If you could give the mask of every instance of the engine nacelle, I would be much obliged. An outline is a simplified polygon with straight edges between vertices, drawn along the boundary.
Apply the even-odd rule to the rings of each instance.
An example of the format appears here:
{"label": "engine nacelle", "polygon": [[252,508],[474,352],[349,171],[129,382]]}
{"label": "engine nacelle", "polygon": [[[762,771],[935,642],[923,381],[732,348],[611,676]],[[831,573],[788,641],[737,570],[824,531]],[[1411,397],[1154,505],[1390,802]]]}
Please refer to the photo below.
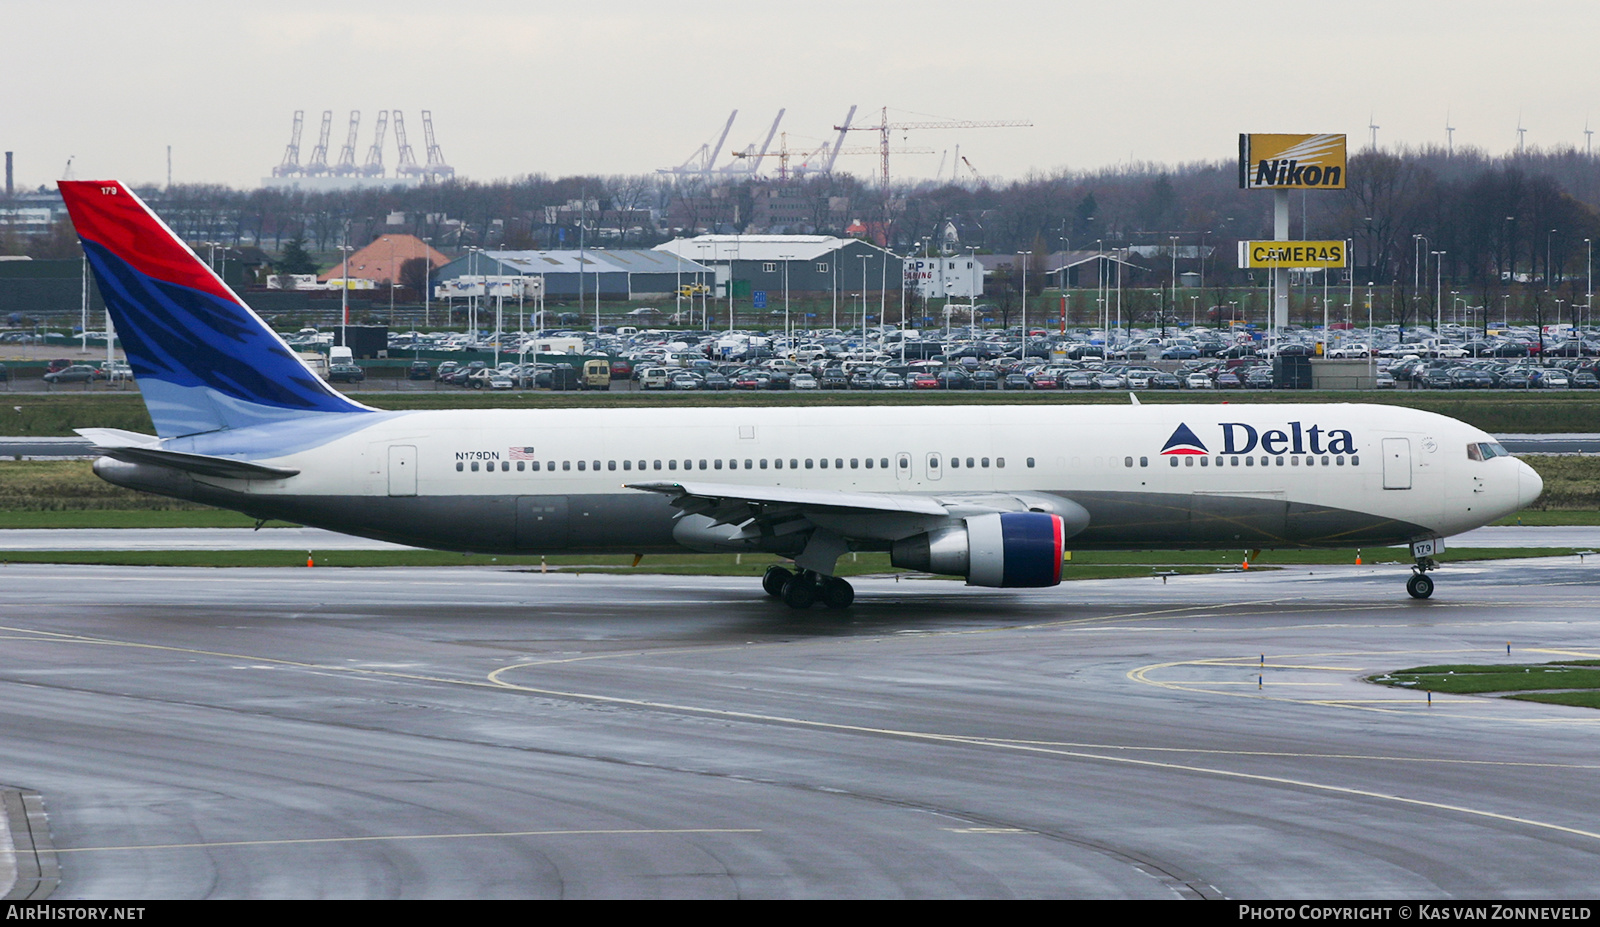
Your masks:
{"label": "engine nacelle", "polygon": [[890,557],[894,566],[940,574],[965,576],[969,585],[992,587],[1045,587],[1060,584],[1065,534],[1064,520],[1058,515],[1034,512],[987,514],[966,518],[963,525],[945,528],[894,542]]}

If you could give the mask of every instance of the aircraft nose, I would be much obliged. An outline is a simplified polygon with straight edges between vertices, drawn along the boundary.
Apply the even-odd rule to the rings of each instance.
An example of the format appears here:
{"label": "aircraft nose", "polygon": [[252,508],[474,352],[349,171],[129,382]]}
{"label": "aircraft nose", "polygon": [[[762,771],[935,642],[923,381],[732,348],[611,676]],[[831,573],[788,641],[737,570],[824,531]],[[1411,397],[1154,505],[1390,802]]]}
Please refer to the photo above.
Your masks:
{"label": "aircraft nose", "polygon": [[1518,509],[1524,509],[1531,505],[1541,494],[1543,490],[1543,481],[1539,474],[1523,461],[1518,460]]}

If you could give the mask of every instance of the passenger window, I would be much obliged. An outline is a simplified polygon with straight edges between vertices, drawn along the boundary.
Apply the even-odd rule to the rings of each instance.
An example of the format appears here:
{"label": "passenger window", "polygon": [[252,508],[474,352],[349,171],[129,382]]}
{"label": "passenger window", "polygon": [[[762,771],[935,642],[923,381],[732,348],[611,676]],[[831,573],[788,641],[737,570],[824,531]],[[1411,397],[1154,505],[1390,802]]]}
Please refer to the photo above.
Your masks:
{"label": "passenger window", "polygon": [[850,461],[850,469],[859,469],[859,459],[853,457]]}
{"label": "passenger window", "polygon": [[580,459],[577,463],[577,467],[579,471],[585,471],[587,462]]}
{"label": "passenger window", "polygon": [[632,471],[632,460],[623,460],[623,467],[624,471]]}
{"label": "passenger window", "polygon": [[1255,461],[1255,457],[1245,457],[1245,465],[1248,467],[1254,466]]}
{"label": "passenger window", "polygon": [[1185,459],[1185,466],[1194,467],[1195,458],[1192,456],[1186,456]]}
{"label": "passenger window", "polygon": [[836,469],[843,469],[844,465],[843,459],[835,459],[834,463]]}
{"label": "passenger window", "polygon": [[813,469],[813,459],[805,459],[805,469]]}
{"label": "passenger window", "polygon": [[[874,466],[874,460],[871,458],[865,458],[865,469],[872,469]],[[852,466],[854,466],[854,460],[852,460]]]}
{"label": "passenger window", "polygon": [[460,472],[464,471],[465,467],[463,462],[457,460],[456,465],[456,471]]}
{"label": "passenger window", "polygon": [[1170,462],[1170,466],[1176,468],[1179,464],[1178,457],[1174,456],[1169,458]]}
{"label": "passenger window", "polygon": [[1275,458],[1276,466],[1284,466],[1284,457],[1280,456]]}
{"label": "passenger window", "polygon": [[638,460],[638,470],[643,471],[647,469],[645,460]]}
{"label": "passenger window", "polygon": [[764,458],[760,460],[760,469],[768,469],[768,460]]}
{"label": "passenger window", "polygon": [[823,469],[827,469],[829,464],[828,459],[822,458],[820,461],[820,467]]}
{"label": "passenger window", "polygon": [[707,470],[707,462],[704,458],[699,461],[699,470]]}
{"label": "passenger window", "polygon": [[617,464],[615,460],[607,461],[607,471],[615,471],[617,468]]}
{"label": "passenger window", "polygon": [[[799,467],[798,459],[791,458],[789,462],[789,469],[795,469]],[[810,468],[810,462],[808,459],[807,463],[807,467]]]}
{"label": "passenger window", "polygon": [[1321,460],[1321,466],[1328,466],[1330,463],[1330,458],[1327,456],[1323,456]]}
{"label": "passenger window", "polygon": [[984,468],[988,468],[990,465],[990,458],[981,458],[981,466]]}
{"label": "passenger window", "polygon": [[723,463],[721,459],[714,460],[714,469],[719,470],[723,469]]}
{"label": "passenger window", "polygon": [[1133,457],[1129,456],[1125,458],[1125,466],[1129,468],[1133,468]]}
{"label": "passenger window", "polygon": [[653,461],[653,469],[658,471],[662,469],[662,461],[658,459]]}
{"label": "passenger window", "polygon": [[753,469],[753,461],[750,459],[746,459],[744,462],[744,469],[748,470]]}
{"label": "passenger window", "polygon": [[678,464],[677,459],[672,459],[667,462],[669,470],[677,470]]}
{"label": "passenger window", "polygon": [[601,461],[595,460],[592,465],[593,470],[597,472],[601,469]]}
{"label": "passenger window", "polygon": [[[1140,460],[1140,467],[1148,467],[1148,458],[1141,455]],[[1030,458],[1030,467],[1032,464]]]}
{"label": "passenger window", "polygon": [[1036,464],[1035,458],[1030,457],[1026,459],[1026,466],[1029,468],[1034,468]]}
{"label": "passenger window", "polygon": [[517,464],[517,468],[516,468],[518,472],[524,472],[526,467],[526,462],[518,460]]}
{"label": "passenger window", "polygon": [[996,458],[996,464],[997,468],[1004,468],[1005,464],[1004,458]]}
{"label": "passenger window", "polygon": [[881,468],[888,469],[889,467],[889,462],[888,458],[880,458],[880,462]]}
{"label": "passenger window", "polygon": [[1336,457],[1335,460],[1336,465],[1343,466],[1345,462],[1345,458],[1341,455]]}
{"label": "passenger window", "polygon": [[969,468],[973,468],[975,465],[974,458],[966,458],[966,466]]}
{"label": "passenger window", "polygon": [[535,472],[539,472],[541,468],[541,462],[536,460],[531,462],[531,469]]}
{"label": "passenger window", "polygon": [[950,464],[952,468],[959,468],[961,464],[960,458],[956,457],[950,457]]}
{"label": "passenger window", "polygon": [[1201,456],[1199,459],[1201,467],[1209,467],[1209,457]]}
{"label": "passenger window", "polygon": [[1359,466],[1359,456],[1352,455],[1350,459],[1350,464],[1353,466]]}

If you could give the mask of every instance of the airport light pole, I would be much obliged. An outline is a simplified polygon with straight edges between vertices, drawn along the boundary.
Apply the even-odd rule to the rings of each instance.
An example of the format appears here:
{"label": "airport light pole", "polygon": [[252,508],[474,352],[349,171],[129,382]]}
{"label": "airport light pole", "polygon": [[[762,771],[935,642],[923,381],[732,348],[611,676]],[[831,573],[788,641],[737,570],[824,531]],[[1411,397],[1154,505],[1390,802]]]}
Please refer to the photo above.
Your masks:
{"label": "airport light pole", "polygon": [[1442,250],[1431,252],[1435,256],[1436,272],[1436,323],[1434,327],[1434,336],[1436,340],[1439,336],[1439,331],[1442,326],[1442,259],[1446,252]]}
{"label": "airport light pole", "polygon": [[1027,328],[1027,303],[1028,299],[1027,286],[1027,266],[1033,252],[1029,250],[1017,252],[1022,259],[1021,296],[1021,323],[1022,327],[1019,351],[1019,361],[1025,361],[1028,332]]}
{"label": "airport light pole", "polygon": [[793,338],[790,311],[789,286],[789,265],[792,255],[784,254],[779,256],[784,260],[784,307],[786,336],[789,350],[793,352]]}

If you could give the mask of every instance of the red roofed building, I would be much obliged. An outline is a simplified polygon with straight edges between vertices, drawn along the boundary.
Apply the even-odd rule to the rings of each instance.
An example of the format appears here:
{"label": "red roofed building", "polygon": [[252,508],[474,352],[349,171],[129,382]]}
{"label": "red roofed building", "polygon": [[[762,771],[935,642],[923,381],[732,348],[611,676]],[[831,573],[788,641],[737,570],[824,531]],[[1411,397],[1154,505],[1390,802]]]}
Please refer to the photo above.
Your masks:
{"label": "red roofed building", "polygon": [[[353,279],[367,279],[379,284],[387,285],[399,282],[400,269],[408,259],[426,257],[435,269],[449,263],[448,258],[415,236],[407,234],[386,234],[380,236],[368,245],[351,253],[348,259],[348,278]],[[335,264],[317,278],[324,282],[343,277],[343,262]]]}

